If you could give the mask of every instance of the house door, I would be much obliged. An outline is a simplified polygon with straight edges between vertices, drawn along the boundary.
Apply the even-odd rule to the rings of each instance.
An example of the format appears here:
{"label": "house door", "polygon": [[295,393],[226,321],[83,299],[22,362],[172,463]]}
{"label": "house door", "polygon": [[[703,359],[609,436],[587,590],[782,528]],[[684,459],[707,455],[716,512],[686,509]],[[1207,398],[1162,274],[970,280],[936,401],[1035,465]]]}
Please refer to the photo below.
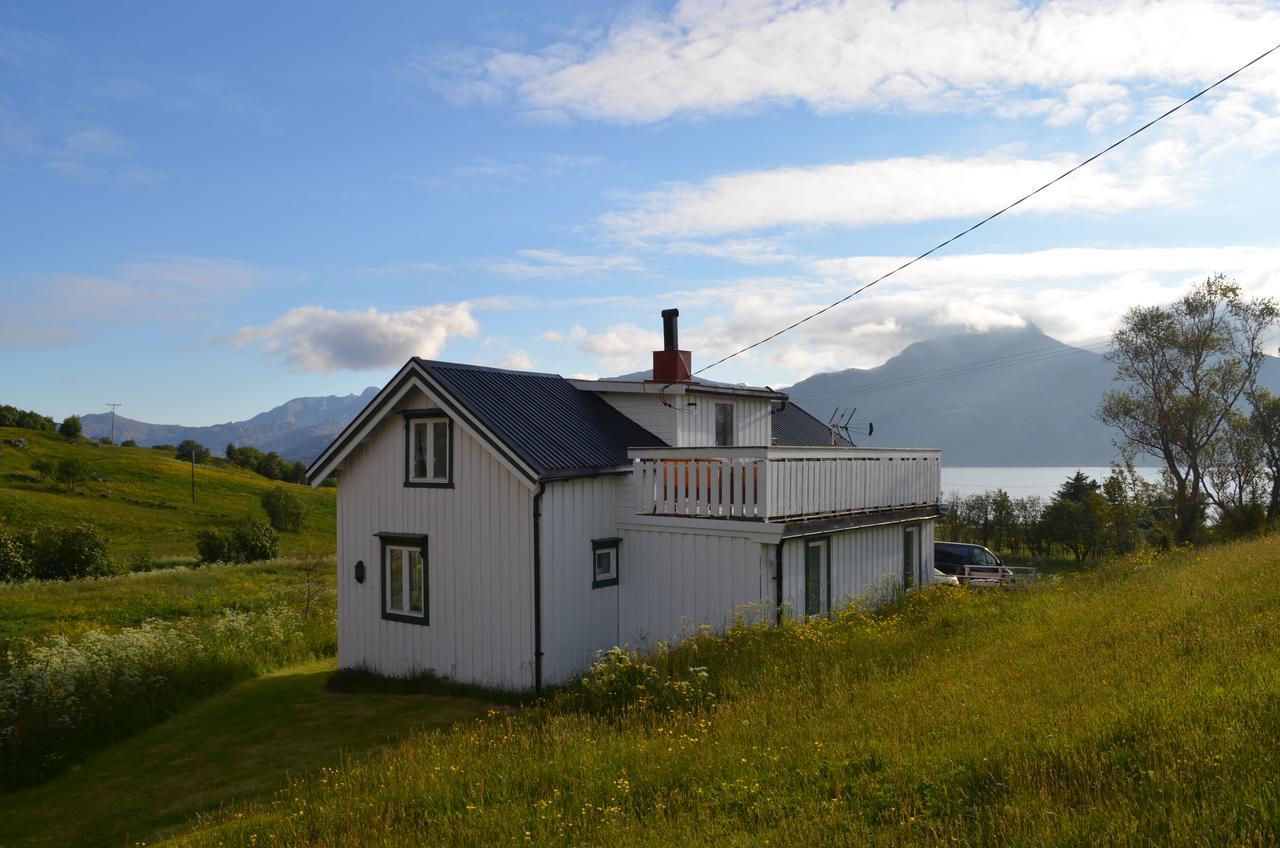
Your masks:
{"label": "house door", "polygon": [[903,544],[903,590],[913,588],[919,584],[918,570],[919,566],[919,532],[917,527],[909,527],[904,529]]}
{"label": "house door", "polygon": [[830,602],[830,569],[828,539],[808,540],[805,544],[805,589],[804,612],[806,617],[826,614],[829,610]]}

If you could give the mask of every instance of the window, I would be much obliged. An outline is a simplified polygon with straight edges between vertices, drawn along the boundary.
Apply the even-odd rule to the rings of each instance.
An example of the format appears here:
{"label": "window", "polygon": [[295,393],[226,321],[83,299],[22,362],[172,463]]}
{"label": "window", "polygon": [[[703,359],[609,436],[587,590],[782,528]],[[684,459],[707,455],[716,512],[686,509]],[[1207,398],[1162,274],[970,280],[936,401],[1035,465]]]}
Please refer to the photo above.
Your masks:
{"label": "window", "polygon": [[904,528],[903,543],[903,589],[910,589],[917,584],[918,540],[918,529],[914,527]]}
{"label": "window", "polygon": [[734,406],[730,403],[714,403],[715,427],[715,446],[720,447],[734,446]]}
{"label": "window", "polygon": [[427,536],[420,535],[379,534],[382,547],[382,617],[388,620],[401,621],[427,625],[429,621],[428,559]]}
{"label": "window", "polygon": [[830,569],[828,540],[824,538],[811,540],[805,543],[804,576],[804,613],[806,617],[821,615],[830,609]]}
{"label": "window", "polygon": [[405,485],[424,487],[452,487],[452,422],[442,410],[416,410],[405,413],[406,453],[406,468]]}
{"label": "window", "polygon": [[617,585],[619,580],[618,573],[618,554],[620,539],[616,538],[607,538],[592,540],[592,588],[594,589]]}

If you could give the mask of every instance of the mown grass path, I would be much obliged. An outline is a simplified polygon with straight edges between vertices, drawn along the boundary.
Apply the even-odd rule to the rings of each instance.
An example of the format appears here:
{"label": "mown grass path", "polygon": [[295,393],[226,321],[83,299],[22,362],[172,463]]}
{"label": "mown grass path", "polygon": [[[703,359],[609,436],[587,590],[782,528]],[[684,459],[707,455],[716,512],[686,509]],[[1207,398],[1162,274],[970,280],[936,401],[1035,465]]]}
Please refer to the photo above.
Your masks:
{"label": "mown grass path", "polygon": [[484,714],[487,706],[475,700],[423,696],[334,694],[324,690],[324,681],[335,666],[331,659],[282,670],[242,683],[92,757],[70,771],[40,786],[0,796],[0,844],[9,848],[24,846],[104,846],[148,844],[192,822],[197,813],[214,811],[236,801],[265,796],[287,785],[289,777],[316,773],[324,766],[339,766],[344,754],[359,754],[402,737],[414,730],[438,728]]}

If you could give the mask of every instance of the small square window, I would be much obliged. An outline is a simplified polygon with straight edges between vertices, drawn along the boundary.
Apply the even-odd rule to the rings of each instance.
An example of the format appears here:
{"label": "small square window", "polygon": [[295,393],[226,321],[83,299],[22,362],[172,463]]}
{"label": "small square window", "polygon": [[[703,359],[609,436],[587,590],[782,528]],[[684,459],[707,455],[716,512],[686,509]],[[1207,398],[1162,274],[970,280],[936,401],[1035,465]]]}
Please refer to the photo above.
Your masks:
{"label": "small square window", "polygon": [[618,585],[618,554],[620,539],[614,538],[592,540],[592,589]]}
{"label": "small square window", "polygon": [[448,487],[452,485],[452,421],[442,412],[431,410],[405,413],[406,421],[406,486]]}
{"label": "small square window", "polygon": [[729,403],[714,403],[715,447],[726,447],[734,445],[734,405]]}

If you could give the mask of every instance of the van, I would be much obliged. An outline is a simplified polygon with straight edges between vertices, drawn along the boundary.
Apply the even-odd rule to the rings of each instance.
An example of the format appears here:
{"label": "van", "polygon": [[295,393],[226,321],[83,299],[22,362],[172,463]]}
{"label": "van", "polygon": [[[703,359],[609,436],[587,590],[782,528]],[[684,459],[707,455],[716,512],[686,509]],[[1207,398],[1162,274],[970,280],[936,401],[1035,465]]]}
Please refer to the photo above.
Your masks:
{"label": "van", "polygon": [[980,545],[951,542],[934,542],[934,569],[942,576],[938,582],[957,583],[966,583],[974,585],[994,585],[1013,580],[1015,576],[1012,570],[1004,565],[1001,559],[988,549]]}

